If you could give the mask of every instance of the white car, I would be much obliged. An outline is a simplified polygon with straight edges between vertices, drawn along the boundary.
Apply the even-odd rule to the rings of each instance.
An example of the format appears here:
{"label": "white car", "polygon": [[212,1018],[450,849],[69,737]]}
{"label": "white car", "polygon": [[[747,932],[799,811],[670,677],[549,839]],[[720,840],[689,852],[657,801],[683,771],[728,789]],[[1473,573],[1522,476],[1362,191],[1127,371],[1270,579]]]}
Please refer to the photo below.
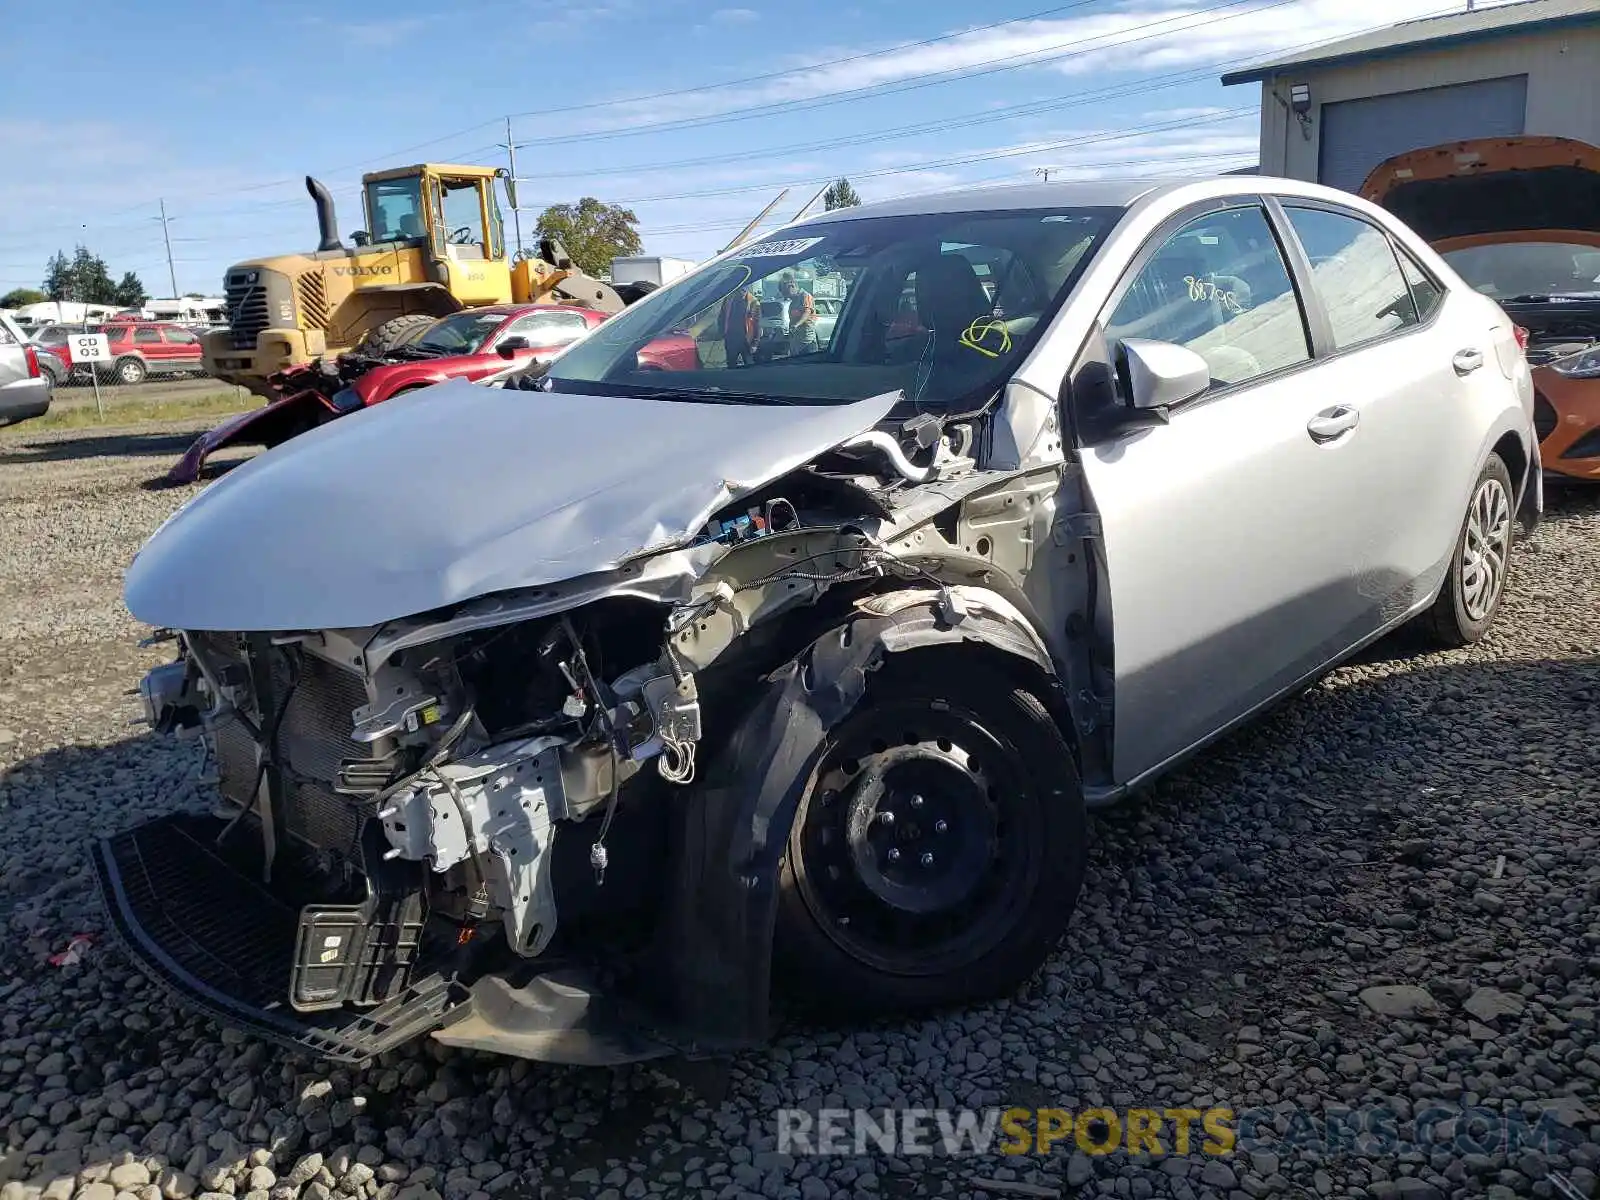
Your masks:
{"label": "white car", "polygon": [[[772,981],[827,1009],[859,1014],[962,1003],[1016,989],[1056,945],[1085,877],[1086,809],[1118,800],[1398,625],[1416,618],[1445,646],[1482,638],[1504,594],[1515,520],[1532,527],[1542,506],[1529,370],[1510,319],[1392,216],[1350,195],[1306,183],[1233,176],[1180,183],[1053,184],[947,193],[829,212],[724,255],[615,316],[514,390],[453,381],[344,417],[255,458],[201,492],[152,537],[126,572],[126,605],[139,620],[177,631],[180,654],[141,685],[152,724],[212,740],[222,812],[165,816],[101,840],[95,860],[113,921],[144,968],[221,1018],[319,1053],[359,1061],[414,1037],[533,1058],[593,1064],[752,1044],[767,1036]],[[727,295],[787,272],[844,274],[848,290],[825,349],[761,363],[640,363],[651,341],[714,321]]]}

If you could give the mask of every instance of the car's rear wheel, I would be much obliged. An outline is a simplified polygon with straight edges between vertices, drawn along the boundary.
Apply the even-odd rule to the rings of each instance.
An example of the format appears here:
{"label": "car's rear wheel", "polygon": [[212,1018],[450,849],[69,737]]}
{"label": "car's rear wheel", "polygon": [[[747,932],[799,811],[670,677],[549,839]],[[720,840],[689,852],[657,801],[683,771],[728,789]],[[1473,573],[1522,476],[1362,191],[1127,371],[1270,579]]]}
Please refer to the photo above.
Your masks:
{"label": "car's rear wheel", "polygon": [[1084,802],[1070,749],[1040,700],[983,663],[963,664],[958,683],[912,654],[894,657],[876,674],[860,707],[830,734],[823,760],[800,801],[781,872],[775,963],[781,984],[809,1007],[831,1013],[857,1015],[957,1004],[1013,992],[1043,962],[1074,907],[1085,870]]}
{"label": "car's rear wheel", "polygon": [[119,360],[114,364],[113,373],[117,382],[124,385],[133,386],[141,383],[148,377],[148,370],[144,362],[136,357],[129,356]]}
{"label": "car's rear wheel", "polygon": [[1491,453],[1474,485],[1440,594],[1420,622],[1432,639],[1444,647],[1459,647],[1475,643],[1486,634],[1498,610],[1509,574],[1514,518],[1514,488],[1509,471],[1500,456]]}

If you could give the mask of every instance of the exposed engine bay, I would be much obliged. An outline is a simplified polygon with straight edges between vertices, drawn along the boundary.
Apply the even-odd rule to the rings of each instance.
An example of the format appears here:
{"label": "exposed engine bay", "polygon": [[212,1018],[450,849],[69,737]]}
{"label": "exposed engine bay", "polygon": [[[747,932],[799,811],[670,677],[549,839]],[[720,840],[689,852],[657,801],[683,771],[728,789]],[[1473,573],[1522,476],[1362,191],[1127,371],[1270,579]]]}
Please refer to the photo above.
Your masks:
{"label": "exposed engine bay", "polygon": [[[767,956],[748,906],[769,904],[789,795],[804,764],[782,759],[808,705],[815,740],[858,700],[874,662],[899,649],[940,644],[983,646],[1057,692],[1061,714],[1084,728],[1090,774],[1110,732],[1097,722],[1109,661],[1096,662],[1085,528],[1062,525],[1063,478],[1053,406],[1021,392],[1025,424],[1001,432],[998,468],[976,465],[978,426],[923,418],[857,435],[714,511],[682,544],[564,584],[506,592],[367,627],[244,633],[170,629],[179,655],[141,683],[147,718],[156,730],[203,739],[215,764],[221,803],[210,817],[182,815],[102,843],[97,859],[108,896],[123,895],[121,924],[173,985],[227,1020],[353,1062],[431,1029],[439,1040],[536,1058],[599,1063],[751,1043],[765,1036]],[[276,913],[275,933],[260,928],[230,970],[161,936],[162,923],[205,922],[150,866],[165,854],[239,881]],[[1029,613],[1036,604],[1082,612],[1072,634],[1046,645]],[[766,744],[729,747],[764,719]],[[1055,663],[1068,659],[1081,677],[1058,687]],[[707,766],[719,757],[735,765],[708,782]]]}

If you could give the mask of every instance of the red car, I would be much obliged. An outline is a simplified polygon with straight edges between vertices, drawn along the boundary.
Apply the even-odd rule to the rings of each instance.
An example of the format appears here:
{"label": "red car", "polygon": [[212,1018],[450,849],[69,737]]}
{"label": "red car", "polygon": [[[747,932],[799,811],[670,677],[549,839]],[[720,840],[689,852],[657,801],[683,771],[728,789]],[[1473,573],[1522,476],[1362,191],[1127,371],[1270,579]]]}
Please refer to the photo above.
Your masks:
{"label": "red car", "polygon": [[[136,385],[151,375],[168,374],[203,374],[202,352],[198,338],[191,330],[179,325],[156,322],[117,321],[90,328],[90,332],[103,333],[108,341],[108,361],[97,369],[102,379],[110,378],[121,384]],[[62,359],[69,372],[69,377],[87,381],[88,364],[72,362],[70,340],[58,345],[50,345],[50,349]]]}
{"label": "red car", "polygon": [[516,363],[527,364],[550,356],[605,320],[608,314],[566,305],[499,305],[461,311],[442,318],[412,340],[375,359],[346,353],[334,365],[320,362],[284,372],[272,381],[281,399],[233,418],[199,437],[168,474],[168,483],[181,484],[197,481],[207,455],[224,446],[242,444],[275,445],[317,425],[407,392],[453,379],[479,380]]}

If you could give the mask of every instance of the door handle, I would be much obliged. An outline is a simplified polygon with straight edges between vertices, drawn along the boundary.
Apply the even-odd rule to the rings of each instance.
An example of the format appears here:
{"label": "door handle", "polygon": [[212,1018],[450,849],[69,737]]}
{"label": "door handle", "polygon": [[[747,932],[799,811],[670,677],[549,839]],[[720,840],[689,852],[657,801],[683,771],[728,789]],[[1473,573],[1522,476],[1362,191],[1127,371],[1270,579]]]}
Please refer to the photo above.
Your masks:
{"label": "door handle", "polygon": [[1456,352],[1452,360],[1453,367],[1458,374],[1464,376],[1482,367],[1484,360],[1483,352],[1476,348],[1469,347]]}
{"label": "door handle", "polygon": [[1313,440],[1319,443],[1330,442],[1342,436],[1355,428],[1359,421],[1359,411],[1351,406],[1339,405],[1316,414],[1307,424],[1307,430]]}

